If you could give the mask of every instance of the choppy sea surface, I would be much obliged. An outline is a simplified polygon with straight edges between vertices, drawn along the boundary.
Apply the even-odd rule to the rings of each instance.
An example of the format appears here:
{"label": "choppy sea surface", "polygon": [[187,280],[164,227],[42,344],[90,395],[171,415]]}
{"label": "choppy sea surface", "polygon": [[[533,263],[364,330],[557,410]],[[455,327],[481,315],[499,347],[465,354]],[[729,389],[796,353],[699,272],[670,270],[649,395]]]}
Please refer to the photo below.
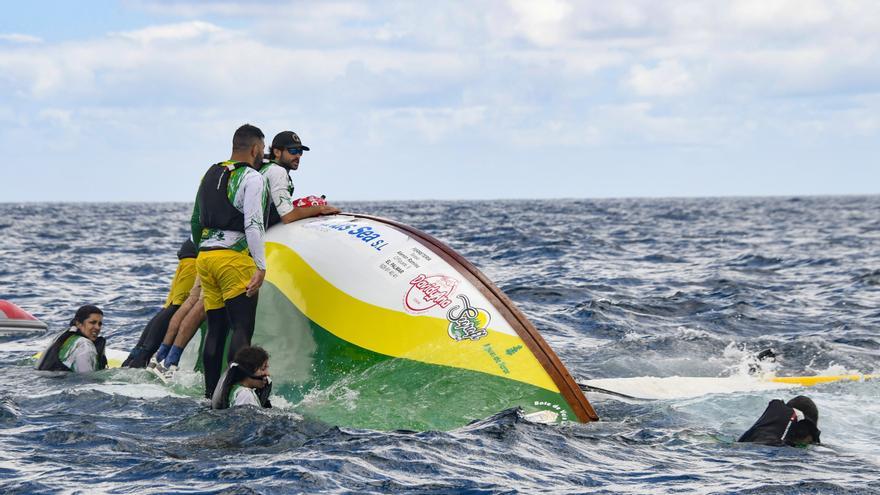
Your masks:
{"label": "choppy sea surface", "polygon": [[[808,389],[745,392],[656,401],[630,401],[589,393],[602,422],[553,426],[529,423],[510,410],[450,432],[386,432],[342,428],[298,415],[293,409],[211,411],[200,398],[168,390],[138,370],[111,370],[89,375],[52,376],[34,371],[32,356],[51,334],[1,340],[0,349],[0,493],[554,493],[880,493],[880,382],[833,383]],[[779,374],[878,373],[880,357],[880,196],[846,197],[344,203],[344,210],[381,216],[407,223],[444,241],[480,268],[526,313],[577,379],[653,376],[730,376],[742,373],[752,354],[768,347],[779,352]],[[105,310],[105,333],[112,348],[130,349],[144,325],[163,303],[176,263],[175,250],[188,229],[189,204],[0,204],[0,298],[12,301],[60,331],[79,305],[92,302]],[[787,399],[801,392],[811,396],[819,406],[823,445],[805,449],[764,447],[734,443],[773,398]]]}

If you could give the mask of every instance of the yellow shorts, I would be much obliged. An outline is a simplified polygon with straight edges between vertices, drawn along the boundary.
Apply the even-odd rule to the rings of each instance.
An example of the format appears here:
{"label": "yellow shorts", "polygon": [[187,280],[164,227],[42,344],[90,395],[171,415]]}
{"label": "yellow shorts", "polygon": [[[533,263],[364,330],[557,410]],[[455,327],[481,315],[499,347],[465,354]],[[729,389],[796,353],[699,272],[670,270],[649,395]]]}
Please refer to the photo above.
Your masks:
{"label": "yellow shorts", "polygon": [[213,310],[225,307],[225,302],[246,292],[246,288],[256,270],[253,259],[246,252],[239,252],[227,249],[200,251],[197,260],[197,270],[201,281],[205,310]]}
{"label": "yellow shorts", "polygon": [[181,305],[187,298],[196,278],[196,258],[185,258],[180,260],[168,295],[165,302],[165,307],[172,305]]}

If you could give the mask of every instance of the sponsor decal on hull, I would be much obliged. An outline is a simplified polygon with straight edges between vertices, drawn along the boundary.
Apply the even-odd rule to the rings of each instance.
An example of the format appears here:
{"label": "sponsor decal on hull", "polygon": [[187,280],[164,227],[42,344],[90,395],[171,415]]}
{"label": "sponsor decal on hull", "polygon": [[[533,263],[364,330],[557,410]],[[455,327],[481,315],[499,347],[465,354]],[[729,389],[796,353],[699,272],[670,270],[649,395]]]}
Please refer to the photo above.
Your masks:
{"label": "sponsor decal on hull", "polygon": [[568,420],[568,414],[565,408],[564,408],[558,404],[545,401],[534,401],[533,403],[535,407],[554,412],[559,415],[560,420],[564,422]]}
{"label": "sponsor decal on hull", "polygon": [[457,305],[451,307],[447,312],[447,318],[450,322],[448,328],[448,333],[450,337],[457,341],[461,341],[467,339],[474,341],[478,340],[486,336],[491,316],[486,310],[480,308],[476,308],[471,305],[469,299],[463,293],[456,296],[461,302],[461,306]]}
{"label": "sponsor decal on hull", "polygon": [[388,241],[384,239],[382,233],[375,230],[373,226],[364,226],[357,222],[350,222],[338,224],[332,221],[318,222],[307,224],[305,228],[328,230],[337,231],[347,234],[350,238],[361,242],[365,245],[379,252],[388,245]]}
{"label": "sponsor decal on hull", "polygon": [[499,368],[505,375],[510,374],[510,371],[506,363],[497,353],[494,349],[491,344],[486,343],[482,345],[483,349],[495,363]]}
{"label": "sponsor decal on hull", "polygon": [[430,262],[434,259],[417,246],[409,246],[409,252],[400,249],[393,253],[379,265],[379,269],[384,272],[393,279],[400,277],[408,278],[413,273],[418,273],[424,270],[423,265]]}
{"label": "sponsor decal on hull", "polygon": [[409,288],[404,297],[404,306],[409,311],[418,313],[426,311],[438,306],[444,309],[452,304],[451,294],[458,284],[458,281],[451,277],[443,275],[430,275],[420,274],[409,281]]}

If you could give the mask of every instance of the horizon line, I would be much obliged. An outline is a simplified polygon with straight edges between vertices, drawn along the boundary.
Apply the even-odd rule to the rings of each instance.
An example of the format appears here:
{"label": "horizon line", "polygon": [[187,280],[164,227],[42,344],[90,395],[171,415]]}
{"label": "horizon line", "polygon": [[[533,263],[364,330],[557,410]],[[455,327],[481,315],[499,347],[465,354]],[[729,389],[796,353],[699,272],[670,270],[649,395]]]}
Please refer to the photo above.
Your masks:
{"label": "horizon line", "polygon": [[[422,202],[426,201],[439,202],[473,202],[496,201],[571,201],[594,200],[619,200],[652,199],[656,200],[679,199],[705,200],[710,199],[768,199],[772,198],[785,199],[807,198],[866,197],[880,196],[880,191],[870,193],[831,193],[809,194],[738,194],[711,196],[606,196],[584,197],[508,197],[486,198],[420,198],[398,199],[343,199],[333,203],[373,203],[380,202],[391,203]],[[0,201],[0,205],[21,204],[143,204],[182,203],[192,203],[192,201],[184,200],[163,200],[159,201],[143,200],[114,200],[100,201],[56,200],[25,200],[23,201]]]}

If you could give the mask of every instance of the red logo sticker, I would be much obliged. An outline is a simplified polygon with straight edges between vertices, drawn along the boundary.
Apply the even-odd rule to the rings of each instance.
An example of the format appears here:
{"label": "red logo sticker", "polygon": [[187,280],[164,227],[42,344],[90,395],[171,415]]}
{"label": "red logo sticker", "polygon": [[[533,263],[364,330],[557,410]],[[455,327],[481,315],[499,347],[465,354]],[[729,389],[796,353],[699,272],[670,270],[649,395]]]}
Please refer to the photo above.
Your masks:
{"label": "red logo sticker", "polygon": [[426,311],[436,306],[446,309],[452,302],[451,295],[458,283],[455,279],[442,275],[429,275],[420,274],[409,282],[410,287],[404,298],[404,303],[407,309],[416,312]]}

